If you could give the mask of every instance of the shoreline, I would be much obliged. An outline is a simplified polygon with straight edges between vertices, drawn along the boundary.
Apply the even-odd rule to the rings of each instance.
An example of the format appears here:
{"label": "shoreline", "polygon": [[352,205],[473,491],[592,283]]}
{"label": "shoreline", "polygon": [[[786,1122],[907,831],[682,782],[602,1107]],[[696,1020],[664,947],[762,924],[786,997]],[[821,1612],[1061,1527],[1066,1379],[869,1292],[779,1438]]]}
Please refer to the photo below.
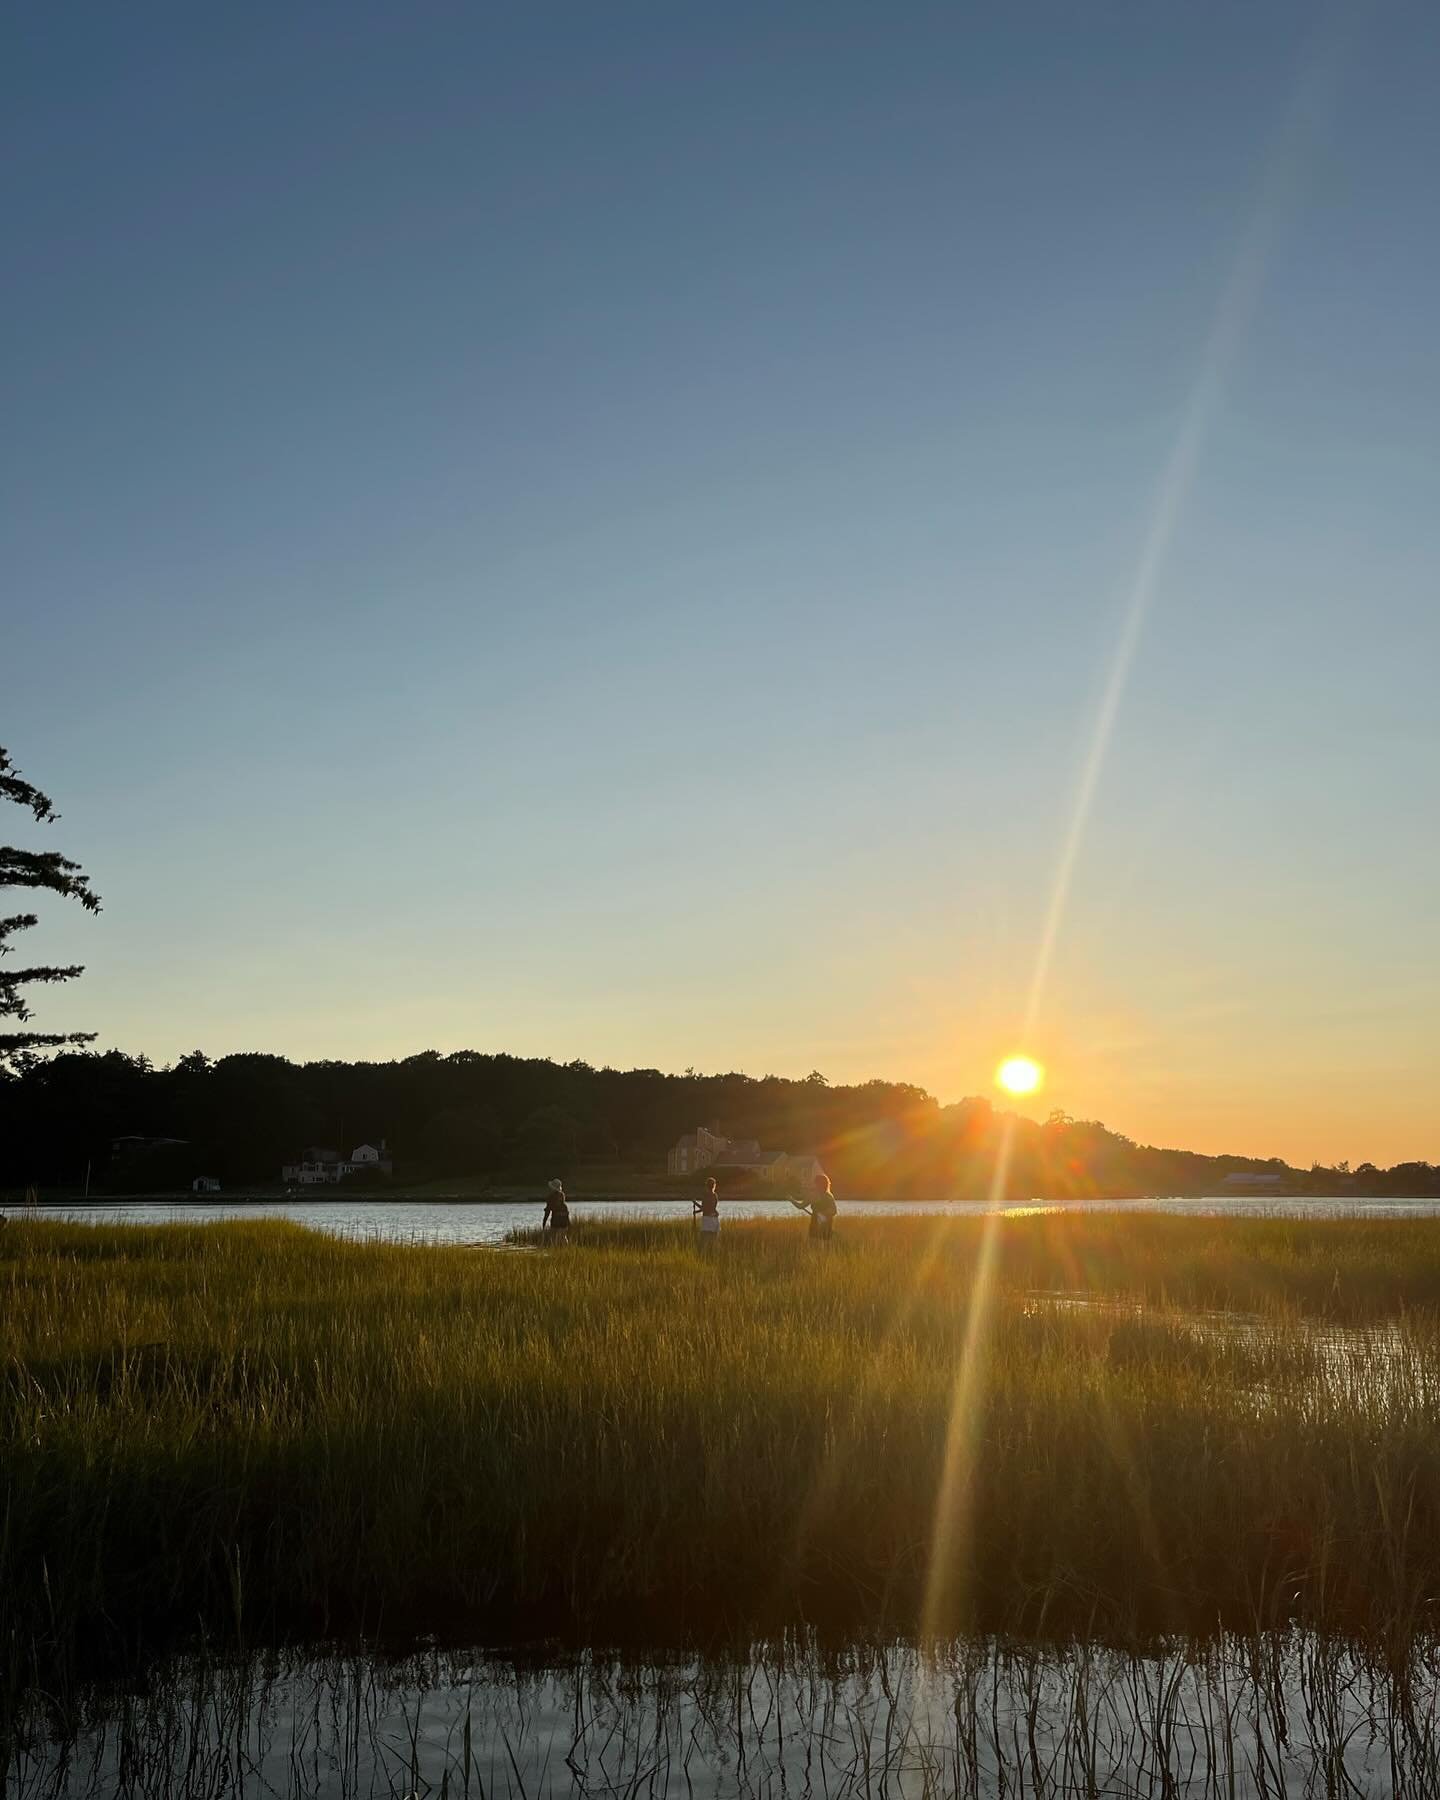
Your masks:
{"label": "shoreline", "polygon": [[[40,1212],[65,1207],[102,1210],[138,1206],[188,1207],[301,1205],[510,1206],[545,1203],[543,1187],[476,1194],[339,1190],[297,1193],[242,1191],[202,1195],[169,1191],[116,1195],[59,1190],[35,1199],[33,1209]],[[1298,1191],[1274,1192],[1109,1194],[1078,1197],[1015,1196],[997,1204],[999,1209],[1033,1207],[1066,1211],[1098,1208],[1189,1205],[1223,1208],[1236,1203],[1249,1207],[1259,1204],[1348,1207],[1381,1204],[1401,1206],[1433,1205],[1440,1211],[1440,1194],[1334,1193]],[[883,1205],[918,1213],[951,1207],[986,1208],[989,1199],[959,1196],[919,1198],[867,1194],[842,1197],[841,1207]],[[644,1191],[566,1192],[571,1205],[682,1205],[695,1202],[696,1194]],[[722,1204],[784,1208],[795,1205],[786,1195],[721,1195]],[[0,1193],[0,1213],[23,1213],[31,1208],[23,1192]]]}

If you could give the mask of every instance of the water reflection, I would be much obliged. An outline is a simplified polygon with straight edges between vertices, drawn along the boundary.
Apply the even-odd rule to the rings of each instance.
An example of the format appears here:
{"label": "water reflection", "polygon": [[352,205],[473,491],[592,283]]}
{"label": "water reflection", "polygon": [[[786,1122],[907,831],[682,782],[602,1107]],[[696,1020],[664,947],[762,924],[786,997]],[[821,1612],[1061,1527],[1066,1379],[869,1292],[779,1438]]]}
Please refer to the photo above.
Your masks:
{"label": "water reflection", "polygon": [[558,1664],[433,1651],[393,1661],[352,1652],[243,1663],[194,1661],[173,1665],[139,1693],[32,1699],[0,1740],[0,1790],[8,1800],[74,1796],[477,1796],[783,1796],[1096,1795],[1335,1795],[1345,1793],[1440,1794],[1440,1662],[1433,1647],[1409,1654],[1399,1669],[1352,1647],[1296,1633],[1163,1647],[1145,1656],[1087,1646],[1045,1651],[996,1640],[963,1642],[931,1657],[906,1647],[832,1655],[793,1645],[738,1661],[669,1661],[640,1666],[592,1654]]}

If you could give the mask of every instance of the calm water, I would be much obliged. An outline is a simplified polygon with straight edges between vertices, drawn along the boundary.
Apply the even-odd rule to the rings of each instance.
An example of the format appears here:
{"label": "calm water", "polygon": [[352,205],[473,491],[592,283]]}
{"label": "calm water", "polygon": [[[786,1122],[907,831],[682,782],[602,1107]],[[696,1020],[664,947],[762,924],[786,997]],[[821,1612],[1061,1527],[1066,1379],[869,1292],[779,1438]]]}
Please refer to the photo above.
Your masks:
{"label": "calm water", "polygon": [[[93,1222],[198,1223],[237,1217],[283,1217],[336,1235],[456,1244],[501,1243],[516,1228],[540,1225],[543,1201],[453,1202],[338,1198],[197,1203],[148,1201],[35,1207],[29,1215]],[[1057,1211],[1129,1211],[1275,1217],[1307,1216],[1440,1217],[1440,1198],[1324,1199],[1222,1196],[1202,1198],[1064,1203],[1064,1207],[1041,1202],[1003,1208],[1008,1215]],[[634,1219],[683,1219],[692,1216],[688,1199],[625,1202],[570,1200],[575,1219],[606,1216]],[[847,1201],[841,1199],[841,1218],[924,1214],[973,1215],[990,1210],[981,1202],[941,1202],[922,1205],[907,1202]],[[786,1202],[723,1201],[723,1217],[800,1218]],[[11,1206],[0,1210],[17,1215],[22,1209]]]}
{"label": "calm water", "polygon": [[0,1740],[0,1793],[7,1800],[61,1800],[61,1796],[336,1796],[612,1796],[725,1800],[859,1800],[859,1796],[1150,1796],[1429,1795],[1437,1793],[1437,1673],[1433,1652],[1422,1650],[1399,1672],[1346,1647],[1293,1633],[1162,1648],[1144,1657],[1095,1646],[1042,1650],[990,1640],[966,1641],[924,1658],[912,1648],[856,1649],[835,1656],[796,1645],[737,1661],[624,1664],[593,1653],[560,1662],[432,1651],[393,1662],[353,1652],[170,1666],[132,1694],[37,1700]]}

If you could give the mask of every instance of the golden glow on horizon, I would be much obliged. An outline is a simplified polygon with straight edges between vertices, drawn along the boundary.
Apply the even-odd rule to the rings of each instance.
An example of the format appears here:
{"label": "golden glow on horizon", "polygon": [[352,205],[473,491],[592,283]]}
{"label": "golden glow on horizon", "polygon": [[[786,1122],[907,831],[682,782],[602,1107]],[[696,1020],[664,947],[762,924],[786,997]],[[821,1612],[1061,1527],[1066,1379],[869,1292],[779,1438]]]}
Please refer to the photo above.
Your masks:
{"label": "golden glow on horizon", "polygon": [[998,1086],[1009,1094],[1016,1096],[1033,1094],[1041,1087],[1044,1076],[1043,1067],[1031,1058],[1021,1055],[1015,1055],[1004,1060],[997,1069],[995,1079]]}

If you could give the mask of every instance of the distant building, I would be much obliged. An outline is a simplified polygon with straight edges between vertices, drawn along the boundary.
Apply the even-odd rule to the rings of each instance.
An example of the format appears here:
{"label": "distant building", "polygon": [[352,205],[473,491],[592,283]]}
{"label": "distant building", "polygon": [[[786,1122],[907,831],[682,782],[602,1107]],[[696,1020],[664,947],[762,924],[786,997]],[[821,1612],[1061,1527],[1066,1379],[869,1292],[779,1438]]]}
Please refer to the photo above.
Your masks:
{"label": "distant building", "polygon": [[192,1192],[198,1194],[220,1193],[221,1189],[220,1179],[208,1176],[198,1176],[192,1183]]}
{"label": "distant building", "polygon": [[1222,1193],[1246,1192],[1262,1193],[1281,1189],[1285,1178],[1283,1174],[1271,1172],[1237,1171],[1228,1174],[1221,1178],[1219,1186]]}
{"label": "distant building", "polygon": [[309,1146],[302,1150],[298,1161],[282,1166],[282,1178],[285,1182],[306,1185],[339,1181],[341,1177],[341,1160],[337,1151],[316,1146]]}
{"label": "distant building", "polygon": [[782,1153],[761,1151],[758,1140],[750,1139],[729,1139],[725,1147],[715,1159],[715,1166],[755,1169],[767,1166]]}
{"label": "distant building", "polygon": [[711,1166],[729,1146],[730,1141],[700,1126],[696,1132],[682,1136],[667,1155],[667,1169],[670,1174],[686,1174]]}
{"label": "distant building", "polygon": [[165,1150],[183,1147],[188,1140],[164,1136],[126,1135],[111,1139],[110,1146],[112,1160],[121,1161],[133,1156],[148,1154],[158,1150]]}
{"label": "distant building", "polygon": [[359,1144],[347,1159],[334,1150],[318,1146],[309,1146],[302,1151],[298,1160],[282,1167],[281,1179],[288,1184],[311,1185],[339,1183],[350,1175],[370,1173],[391,1173],[394,1166],[383,1137],[378,1148],[368,1143]]}
{"label": "distant building", "polygon": [[728,1139],[702,1127],[694,1133],[681,1137],[667,1155],[667,1172],[673,1175],[686,1175],[708,1168],[745,1170],[759,1180],[790,1185],[810,1185],[823,1170],[818,1158],[810,1154],[792,1155],[780,1150],[763,1150],[756,1139]]}
{"label": "distant building", "polygon": [[778,1164],[772,1167],[771,1179],[784,1181],[806,1188],[814,1186],[815,1182],[824,1172],[821,1161],[812,1154],[789,1154],[781,1153]]}

